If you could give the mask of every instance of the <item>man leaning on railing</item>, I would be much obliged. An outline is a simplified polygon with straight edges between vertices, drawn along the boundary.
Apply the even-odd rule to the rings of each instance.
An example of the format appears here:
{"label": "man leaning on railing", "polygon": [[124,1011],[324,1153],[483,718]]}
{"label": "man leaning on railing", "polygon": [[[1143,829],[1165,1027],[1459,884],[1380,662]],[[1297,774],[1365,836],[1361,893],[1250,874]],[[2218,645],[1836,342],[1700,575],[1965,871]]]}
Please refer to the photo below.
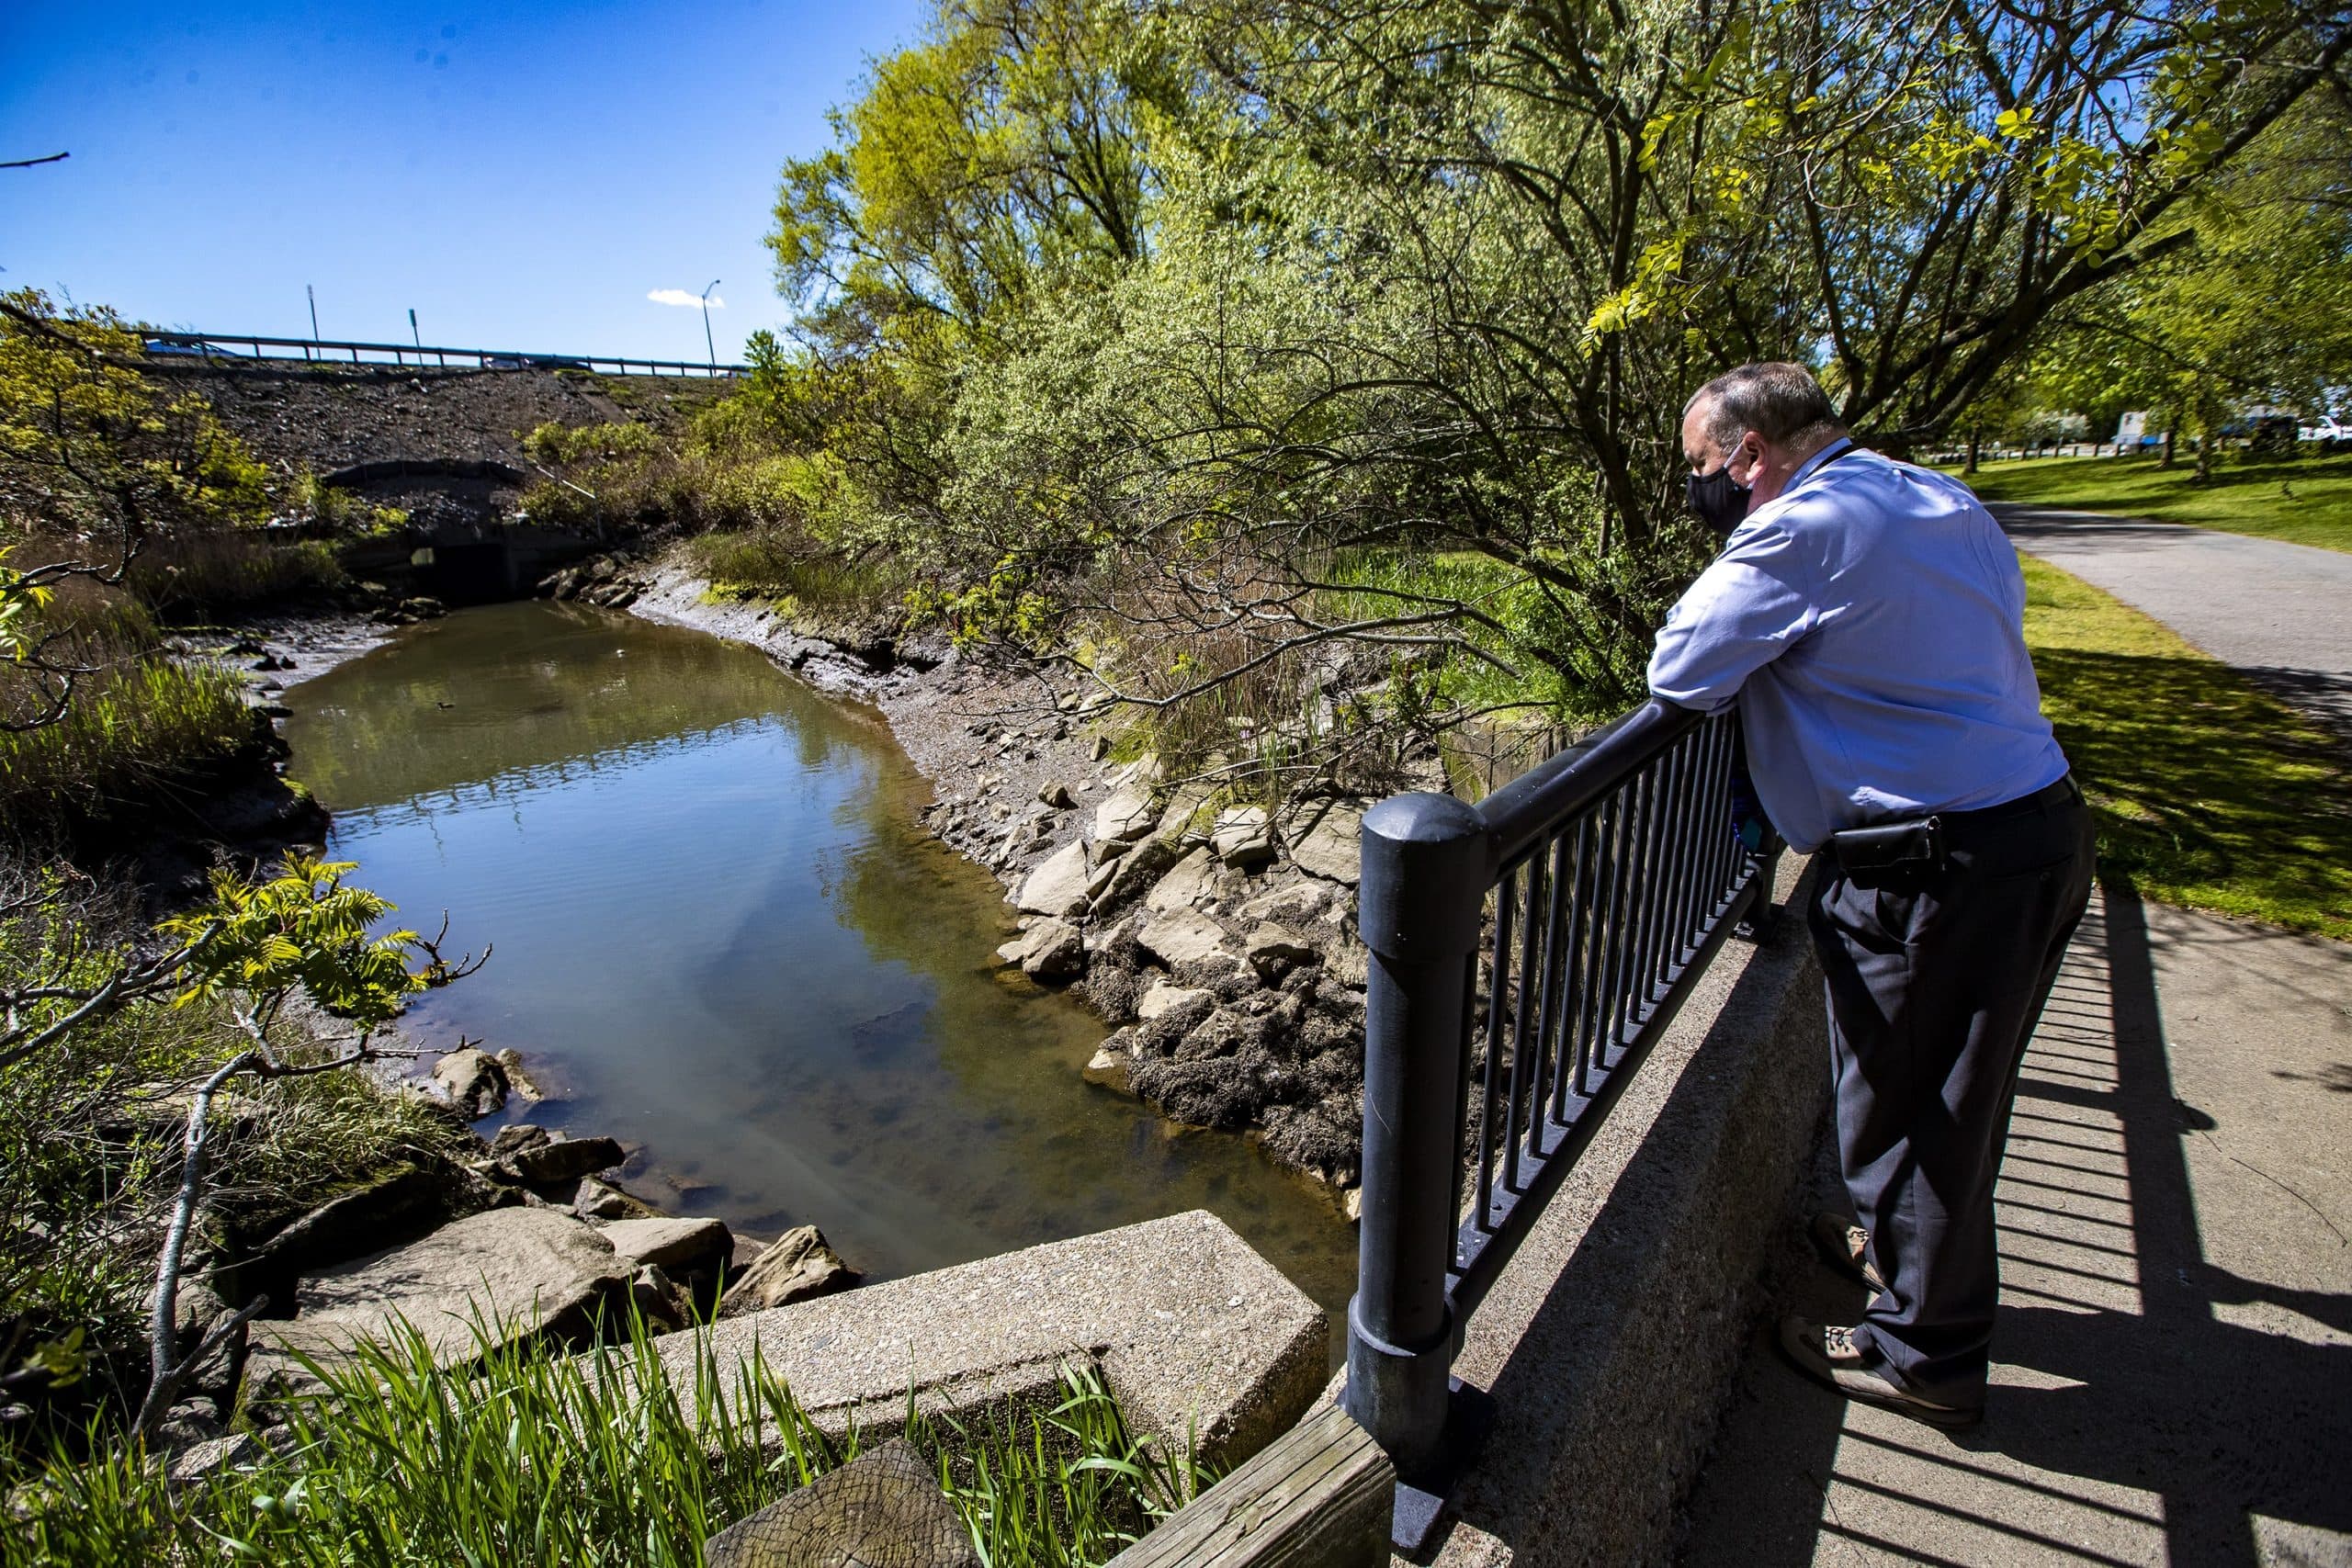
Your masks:
{"label": "man leaning on railing", "polygon": [[1983,1415],[1997,1283],[1993,1192],[2023,1051],[2087,900],[2093,861],[2090,818],[2046,719],[2022,632],[2024,585],[2014,550],[1984,506],[1958,481],[1854,446],[1812,375],[1796,364],[1748,364],[1708,383],[1689,401],[1681,426],[1690,506],[1728,542],[1672,610],[1657,640],[1648,683],[1660,699],[1712,713],[1737,704],[1758,801],[1792,846],[1823,857],[1807,920],[1826,979],[1840,1165],[1855,1214],[1814,1216],[1810,1235],[1826,1259],[1877,1292],[1852,1327],[1784,1318],[1779,1342],[1798,1369],[1837,1391],[1946,1427],[1972,1425]]}

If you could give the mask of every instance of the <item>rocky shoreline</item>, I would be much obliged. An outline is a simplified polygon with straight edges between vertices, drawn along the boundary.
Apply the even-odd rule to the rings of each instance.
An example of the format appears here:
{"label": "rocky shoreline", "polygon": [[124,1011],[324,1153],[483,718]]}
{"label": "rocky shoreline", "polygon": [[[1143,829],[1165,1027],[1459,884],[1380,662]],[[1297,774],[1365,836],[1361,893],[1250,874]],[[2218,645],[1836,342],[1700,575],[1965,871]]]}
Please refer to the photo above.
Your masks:
{"label": "rocky shoreline", "polygon": [[873,705],[935,793],[922,818],[934,838],[995,874],[1020,913],[1022,934],[999,957],[1043,983],[1070,986],[1106,1022],[1106,1036],[1087,1070],[1090,1078],[1138,1095],[1173,1121],[1251,1135],[1276,1159],[1329,1183],[1351,1215],[1359,1176],[1364,954],[1353,924],[1358,830],[1367,801],[1341,795],[1296,798],[1272,816],[1258,806],[1219,806],[1213,783],[1168,777],[1155,757],[1113,760],[1117,724],[1105,698],[1059,672],[970,660],[942,638],[898,639],[885,625],[842,625],[719,596],[676,560],[618,567],[594,582],[602,603],[755,648],[822,691]]}
{"label": "rocky shoreline", "polygon": [[[542,590],[752,646],[824,693],[873,705],[935,793],[921,815],[933,837],[996,874],[1019,913],[1020,935],[997,956],[1042,984],[1070,986],[1105,1022],[1105,1037],[1084,1070],[1089,1079],[1140,1097],[1175,1122],[1250,1135],[1274,1158],[1326,1182],[1347,1214],[1357,1212],[1365,955],[1353,929],[1358,830],[1365,801],[1339,795],[1295,799],[1278,812],[1223,803],[1210,782],[1170,778],[1153,756],[1114,760],[1119,724],[1105,699],[1045,670],[971,660],[941,638],[901,639],[888,626],[831,623],[716,596],[683,565],[601,557],[551,577]],[[182,1295],[182,1332],[191,1345],[257,1292],[292,1305],[290,1315],[257,1319],[195,1379],[164,1436],[187,1476],[238,1459],[268,1420],[272,1401],[312,1384],[303,1359],[331,1362],[404,1320],[420,1325],[435,1357],[458,1366],[477,1355],[470,1326],[439,1308],[484,1292],[509,1335],[579,1343],[634,1310],[658,1327],[782,1304],[847,1287],[858,1278],[811,1225],[760,1247],[713,1218],[669,1215],[620,1184],[632,1153],[609,1137],[566,1136],[522,1120],[400,1167],[205,1261]],[[396,613],[249,625],[228,647],[183,649],[245,670],[258,711],[274,716],[277,692],[378,646],[397,625],[438,608],[399,606]],[[429,1094],[463,1125],[539,1098],[521,1058],[464,1046],[388,1089]],[[278,808],[248,837],[277,846],[324,837],[325,815],[272,776]]]}

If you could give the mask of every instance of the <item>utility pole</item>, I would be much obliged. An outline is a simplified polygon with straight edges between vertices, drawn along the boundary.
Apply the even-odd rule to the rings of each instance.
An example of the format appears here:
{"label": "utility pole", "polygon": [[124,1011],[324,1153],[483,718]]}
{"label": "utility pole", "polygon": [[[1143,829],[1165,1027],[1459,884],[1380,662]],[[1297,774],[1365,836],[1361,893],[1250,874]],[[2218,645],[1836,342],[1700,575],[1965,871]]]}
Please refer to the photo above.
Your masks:
{"label": "utility pole", "polygon": [[719,285],[720,279],[714,278],[701,294],[702,310],[706,329],[707,349],[710,374],[716,375],[715,345],[711,333],[708,313],[710,294]]}
{"label": "utility pole", "polygon": [[320,333],[316,311],[314,286],[306,283],[306,296],[309,301],[309,308],[313,334],[313,344],[319,344]]}
{"label": "utility pole", "polygon": [[421,351],[421,335],[419,335],[415,308],[408,308],[408,317],[412,329],[413,341],[417,348]]}

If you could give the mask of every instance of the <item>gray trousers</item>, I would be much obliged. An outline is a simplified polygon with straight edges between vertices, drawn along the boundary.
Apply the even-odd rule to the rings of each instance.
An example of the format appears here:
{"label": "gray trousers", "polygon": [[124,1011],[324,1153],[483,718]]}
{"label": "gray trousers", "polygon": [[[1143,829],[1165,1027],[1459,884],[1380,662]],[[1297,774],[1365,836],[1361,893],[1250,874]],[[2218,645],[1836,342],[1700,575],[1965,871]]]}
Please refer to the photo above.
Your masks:
{"label": "gray trousers", "polygon": [[1973,1408],[1984,1401],[1998,1278],[1993,1199],[2020,1060],[2088,897],[2094,862],[2090,815],[2073,785],[1980,812],[1947,815],[1943,867],[1847,873],[1829,847],[1808,919],[1827,987],[1841,1173],[1885,1286],[1854,1333],[1873,1366],[1928,1399]]}

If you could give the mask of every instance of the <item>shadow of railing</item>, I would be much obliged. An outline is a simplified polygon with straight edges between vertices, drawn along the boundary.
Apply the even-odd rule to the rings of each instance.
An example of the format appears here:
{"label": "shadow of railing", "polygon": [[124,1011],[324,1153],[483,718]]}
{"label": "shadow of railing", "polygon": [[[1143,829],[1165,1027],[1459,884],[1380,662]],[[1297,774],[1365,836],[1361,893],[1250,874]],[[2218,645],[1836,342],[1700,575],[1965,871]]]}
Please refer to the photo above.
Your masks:
{"label": "shadow of railing", "polygon": [[[2146,912],[2129,893],[2109,888],[2082,926],[2026,1058],[1996,1198],[2003,1271],[1995,1382],[1983,1427],[1951,1436],[1815,1391],[1766,1356],[1752,1356],[1720,1450],[1692,1502],[1683,1561],[1770,1565],[1847,1560],[1842,1545],[1927,1562],[2085,1562],[2242,1564],[2296,1557],[2316,1531],[2352,1539],[2352,1293],[2268,1285],[2208,1261],[2186,1145],[2214,1123],[2177,1098]],[[1792,1267],[1785,1288],[1792,1309],[1850,1321],[1860,1296]],[[2299,1315],[2309,1331],[2276,1332],[2246,1322],[2249,1302]],[[2333,1222],[2312,1207],[2307,1245],[2341,1250]]]}

